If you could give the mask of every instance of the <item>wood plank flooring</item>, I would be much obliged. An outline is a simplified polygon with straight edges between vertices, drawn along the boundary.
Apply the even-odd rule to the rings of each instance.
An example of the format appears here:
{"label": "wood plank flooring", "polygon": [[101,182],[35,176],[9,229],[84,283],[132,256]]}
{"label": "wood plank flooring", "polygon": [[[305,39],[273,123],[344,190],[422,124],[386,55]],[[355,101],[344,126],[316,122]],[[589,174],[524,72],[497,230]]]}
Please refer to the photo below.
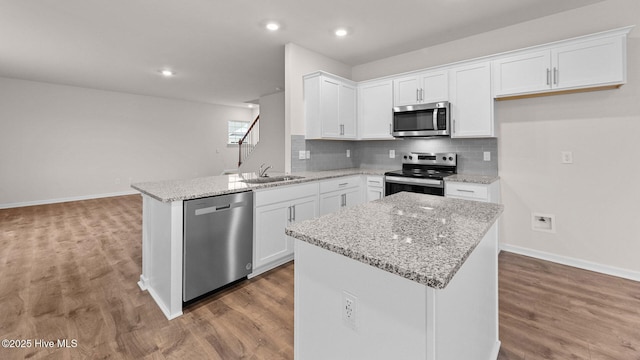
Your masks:
{"label": "wood plank flooring", "polygon": [[[148,294],[136,287],[141,270],[141,197],[134,195],[67,203],[0,210],[0,339],[31,340],[31,348],[0,348],[0,359],[293,359],[293,262],[256,278],[238,284],[190,306],[182,317],[168,322]],[[500,337],[503,343],[499,359],[595,359],[640,360],[640,284],[503,252],[500,256]],[[61,348],[35,348],[35,340],[59,340],[77,340],[77,347]]]}

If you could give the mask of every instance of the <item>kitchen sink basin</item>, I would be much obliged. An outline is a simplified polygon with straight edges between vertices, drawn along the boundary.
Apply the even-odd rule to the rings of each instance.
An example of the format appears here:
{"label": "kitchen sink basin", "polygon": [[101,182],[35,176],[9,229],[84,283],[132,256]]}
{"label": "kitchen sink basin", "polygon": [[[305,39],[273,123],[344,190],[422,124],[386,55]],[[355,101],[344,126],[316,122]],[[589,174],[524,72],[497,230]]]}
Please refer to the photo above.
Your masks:
{"label": "kitchen sink basin", "polygon": [[260,177],[251,179],[241,180],[243,182],[250,184],[256,184],[269,183],[283,181],[287,181],[299,179],[303,179],[305,177],[300,176],[284,175],[285,176],[264,177]]}

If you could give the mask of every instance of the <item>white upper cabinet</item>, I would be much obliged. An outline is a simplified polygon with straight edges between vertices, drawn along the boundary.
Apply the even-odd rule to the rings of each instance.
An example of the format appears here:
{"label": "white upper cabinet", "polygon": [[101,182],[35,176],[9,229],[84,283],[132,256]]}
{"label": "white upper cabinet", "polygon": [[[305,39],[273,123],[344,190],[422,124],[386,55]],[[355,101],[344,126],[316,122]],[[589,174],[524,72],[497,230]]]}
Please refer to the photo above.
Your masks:
{"label": "white upper cabinet", "polygon": [[348,80],[322,72],[317,72],[304,76],[304,107],[306,134],[306,139],[318,139],[322,138],[337,139],[355,139],[357,135],[356,116],[356,84]]}
{"label": "white upper cabinet", "polygon": [[452,137],[491,137],[495,136],[494,126],[493,109],[494,102],[491,93],[491,65],[489,61],[451,68],[449,76],[450,80],[450,96]]}
{"label": "white upper cabinet", "polygon": [[358,84],[358,126],[360,139],[394,139],[391,135],[391,129],[393,117],[393,85],[391,80],[381,80],[383,81],[365,82]]}
{"label": "white upper cabinet", "polygon": [[442,70],[440,71],[432,71],[424,72],[408,76],[398,77],[393,80],[394,106],[402,106],[443,101],[448,101],[448,71]]}
{"label": "white upper cabinet", "polygon": [[534,50],[524,50],[513,55],[499,58],[493,61],[493,81],[495,97],[502,97],[561,91],[612,86],[618,86],[626,82],[626,36],[628,29],[604,36],[600,35],[591,38],[587,37],[541,47]]}

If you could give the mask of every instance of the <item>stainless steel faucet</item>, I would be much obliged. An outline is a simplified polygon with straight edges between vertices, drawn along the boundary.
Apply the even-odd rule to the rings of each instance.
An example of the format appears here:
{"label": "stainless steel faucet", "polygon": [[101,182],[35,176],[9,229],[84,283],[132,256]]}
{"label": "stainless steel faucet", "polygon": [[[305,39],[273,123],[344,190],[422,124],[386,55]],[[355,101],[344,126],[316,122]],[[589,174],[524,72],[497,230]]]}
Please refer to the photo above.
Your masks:
{"label": "stainless steel faucet", "polygon": [[267,172],[273,166],[267,166],[267,167],[263,169],[263,168],[265,164],[266,163],[262,163],[260,166],[258,173],[258,176],[261,177],[268,177]]}

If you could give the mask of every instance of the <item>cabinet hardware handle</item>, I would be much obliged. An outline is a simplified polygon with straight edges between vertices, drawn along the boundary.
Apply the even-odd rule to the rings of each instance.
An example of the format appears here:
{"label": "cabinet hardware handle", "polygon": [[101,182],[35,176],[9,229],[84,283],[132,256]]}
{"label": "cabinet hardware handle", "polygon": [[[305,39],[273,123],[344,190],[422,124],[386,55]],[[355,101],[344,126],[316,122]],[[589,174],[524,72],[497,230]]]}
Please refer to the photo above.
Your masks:
{"label": "cabinet hardware handle", "polygon": [[556,86],[558,83],[558,70],[555,66],[554,68],[553,71],[554,72],[553,77],[553,81]]}
{"label": "cabinet hardware handle", "polygon": [[549,68],[547,68],[547,72],[546,83],[547,85],[551,85],[550,82],[551,82],[550,77],[551,79],[551,72]]}
{"label": "cabinet hardware handle", "polygon": [[340,183],[339,186],[344,186],[348,185],[348,183]]}
{"label": "cabinet hardware handle", "polygon": [[292,206],[288,207],[288,221],[291,222],[292,220],[292,207],[290,207]]}
{"label": "cabinet hardware handle", "polygon": [[389,124],[389,133],[391,136],[392,132],[392,124]]}
{"label": "cabinet hardware handle", "polygon": [[421,88],[420,91],[420,100],[421,102],[424,101],[424,89]]}
{"label": "cabinet hardware handle", "polygon": [[416,89],[416,101],[419,102],[420,100],[419,93],[419,89]]}
{"label": "cabinet hardware handle", "polygon": [[456,131],[456,121],[457,120],[453,119],[453,123],[452,132],[455,133]]}
{"label": "cabinet hardware handle", "polygon": [[344,124],[341,124],[340,127],[340,135],[344,135]]}
{"label": "cabinet hardware handle", "polygon": [[292,207],[293,216],[292,214],[292,221],[294,221],[295,223],[296,219],[296,208],[294,204]]}
{"label": "cabinet hardware handle", "polygon": [[470,193],[474,193],[476,192],[472,190],[456,189],[456,191],[461,192]]}

